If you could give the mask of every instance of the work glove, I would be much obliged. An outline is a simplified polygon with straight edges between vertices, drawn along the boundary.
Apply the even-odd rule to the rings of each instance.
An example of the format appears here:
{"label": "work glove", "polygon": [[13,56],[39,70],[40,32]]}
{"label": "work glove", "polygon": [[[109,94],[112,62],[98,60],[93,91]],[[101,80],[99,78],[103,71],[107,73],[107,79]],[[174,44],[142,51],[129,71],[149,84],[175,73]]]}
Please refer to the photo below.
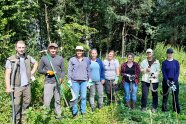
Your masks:
{"label": "work glove", "polygon": [[119,79],[117,75],[113,83],[114,85],[118,84],[118,81]]}
{"label": "work glove", "polygon": [[172,85],[170,84],[170,80],[167,80],[166,82],[168,86]]}
{"label": "work glove", "polygon": [[174,81],[170,81],[169,87],[170,87],[173,92],[177,90],[175,89],[177,89]]}
{"label": "work glove", "polygon": [[48,75],[52,76],[56,73],[55,72],[50,70],[48,71],[47,72]]}
{"label": "work glove", "polygon": [[87,86],[90,90],[90,88],[94,83],[90,78],[87,84]]}
{"label": "work glove", "polygon": [[59,78],[59,82],[62,83],[63,79],[62,81],[62,78]]}
{"label": "work glove", "polygon": [[72,84],[71,80],[68,80],[67,85],[69,88],[70,86],[71,88]]}

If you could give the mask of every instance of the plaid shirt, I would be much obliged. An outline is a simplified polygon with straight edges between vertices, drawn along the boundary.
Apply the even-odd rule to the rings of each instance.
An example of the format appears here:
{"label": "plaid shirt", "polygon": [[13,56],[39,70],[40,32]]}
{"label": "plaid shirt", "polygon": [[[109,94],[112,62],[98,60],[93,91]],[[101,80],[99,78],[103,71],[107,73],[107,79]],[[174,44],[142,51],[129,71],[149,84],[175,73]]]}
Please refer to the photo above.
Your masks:
{"label": "plaid shirt", "polygon": [[[133,62],[133,63],[135,67],[135,83],[138,84],[139,82],[140,68],[139,64],[135,62]],[[124,62],[121,66],[121,70],[122,80],[123,84],[125,79],[125,74],[127,63],[128,62]]]}

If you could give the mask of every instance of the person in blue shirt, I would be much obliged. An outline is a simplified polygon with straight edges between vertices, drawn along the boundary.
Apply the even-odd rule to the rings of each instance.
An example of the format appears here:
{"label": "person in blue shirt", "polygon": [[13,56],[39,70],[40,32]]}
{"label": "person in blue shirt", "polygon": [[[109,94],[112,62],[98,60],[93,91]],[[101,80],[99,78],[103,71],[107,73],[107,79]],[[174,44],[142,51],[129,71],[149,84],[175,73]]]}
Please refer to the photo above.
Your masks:
{"label": "person in blue shirt", "polygon": [[92,111],[93,112],[95,108],[94,102],[95,92],[97,89],[98,97],[98,107],[99,109],[103,107],[103,84],[105,81],[104,71],[104,67],[102,62],[101,59],[97,58],[97,51],[96,49],[92,49],[91,52],[90,67],[90,72],[92,83],[90,87],[90,103]]}
{"label": "person in blue shirt", "polygon": [[162,110],[164,112],[168,111],[167,110],[168,91],[171,86],[172,88],[172,84],[174,84],[176,88],[174,92],[172,89],[173,105],[173,111],[178,112],[176,113],[180,113],[180,109],[178,97],[179,93],[179,85],[178,80],[180,72],[180,66],[178,61],[173,58],[173,49],[169,48],[168,50],[167,48],[167,59],[163,61],[162,65],[163,81],[162,85],[163,93]]}

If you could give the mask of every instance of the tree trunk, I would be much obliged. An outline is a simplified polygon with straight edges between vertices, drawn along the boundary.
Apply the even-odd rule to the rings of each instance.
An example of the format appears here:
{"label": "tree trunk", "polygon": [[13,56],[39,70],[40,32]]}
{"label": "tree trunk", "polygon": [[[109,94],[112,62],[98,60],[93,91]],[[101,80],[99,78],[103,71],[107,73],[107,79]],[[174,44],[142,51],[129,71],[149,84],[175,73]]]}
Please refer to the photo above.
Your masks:
{"label": "tree trunk", "polygon": [[[86,45],[89,46],[89,35],[88,37],[89,33],[87,31],[86,34]],[[86,26],[89,26],[89,16],[87,12],[86,15]],[[87,57],[89,57],[89,49],[87,52]]]}
{"label": "tree trunk", "polygon": [[47,28],[47,32],[48,42],[51,43],[50,34],[49,24],[48,17],[47,7],[45,3],[45,19]]}
{"label": "tree trunk", "polygon": [[147,45],[148,39],[147,41],[147,37],[146,35],[145,40],[144,51],[147,49]]}
{"label": "tree trunk", "polygon": [[124,21],[123,23],[122,34],[122,58],[125,56],[126,52],[126,37],[125,34],[126,36],[125,27],[126,25]]}

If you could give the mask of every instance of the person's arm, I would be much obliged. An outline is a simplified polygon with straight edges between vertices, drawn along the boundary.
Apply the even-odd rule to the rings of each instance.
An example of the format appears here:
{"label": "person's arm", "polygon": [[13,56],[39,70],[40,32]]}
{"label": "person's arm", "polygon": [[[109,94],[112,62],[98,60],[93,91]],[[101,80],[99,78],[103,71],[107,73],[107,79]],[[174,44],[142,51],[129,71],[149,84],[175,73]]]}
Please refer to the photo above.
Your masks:
{"label": "person's arm", "polygon": [[117,59],[116,64],[116,76],[119,76],[120,72],[119,67],[119,63]]}
{"label": "person's arm", "polygon": [[49,71],[45,69],[44,58],[43,56],[40,61],[40,63],[38,68],[38,72],[42,74],[47,74],[47,71]]}
{"label": "person's arm", "polygon": [[160,64],[158,60],[157,61],[157,67],[155,72],[154,73],[156,78],[158,78],[158,77],[160,73]]}
{"label": "person's arm", "polygon": [[176,61],[176,74],[174,78],[174,81],[177,82],[179,77],[180,71],[180,65],[178,61]]}
{"label": "person's arm", "polygon": [[6,92],[9,93],[12,91],[11,86],[11,81],[10,83],[11,79],[11,63],[8,59],[6,62],[5,69],[6,67],[5,74],[5,82],[6,88]]}
{"label": "person's arm", "polygon": [[31,73],[32,76],[36,71],[38,66],[38,62],[36,61],[33,66]]}
{"label": "person's arm", "polygon": [[125,74],[125,64],[124,62],[121,66],[121,71],[120,69],[121,76],[123,76],[124,78]]}
{"label": "person's arm", "polygon": [[105,82],[105,71],[103,63],[99,58],[100,71],[101,75],[100,73],[100,78],[102,79],[100,79],[102,84],[106,83]]}
{"label": "person's arm", "polygon": [[136,63],[135,78],[138,79],[139,79],[140,71],[140,67],[138,63]]}
{"label": "person's arm", "polygon": [[87,62],[88,60],[87,65],[88,63],[87,68],[87,75],[89,80],[91,80],[91,73],[90,64],[90,60],[87,58],[88,59]]}
{"label": "person's arm", "polygon": [[104,67],[103,63],[100,59],[99,62],[100,66],[101,74],[100,73],[101,80],[105,80]]}
{"label": "person's arm", "polygon": [[140,64],[140,70],[143,74],[146,73],[147,73],[147,68],[144,67],[144,62],[143,60]]}
{"label": "person's arm", "polygon": [[163,78],[164,80],[168,80],[168,78],[166,72],[166,65],[165,60],[162,64],[162,70]]}
{"label": "person's arm", "polygon": [[33,67],[31,71],[31,75],[33,75],[36,71],[38,66],[38,62],[33,58],[31,56],[31,64],[33,64]]}
{"label": "person's arm", "polygon": [[9,93],[12,91],[10,84],[10,79],[11,73],[11,69],[6,69],[5,73],[5,77],[6,87],[6,92]]}
{"label": "person's arm", "polygon": [[61,67],[59,68],[61,68],[60,81],[61,83],[65,75],[65,71],[64,64],[64,59],[62,57],[61,62]]}
{"label": "person's arm", "polygon": [[68,80],[70,80],[71,82],[72,78],[72,72],[73,68],[72,63],[70,58],[68,65]]}

